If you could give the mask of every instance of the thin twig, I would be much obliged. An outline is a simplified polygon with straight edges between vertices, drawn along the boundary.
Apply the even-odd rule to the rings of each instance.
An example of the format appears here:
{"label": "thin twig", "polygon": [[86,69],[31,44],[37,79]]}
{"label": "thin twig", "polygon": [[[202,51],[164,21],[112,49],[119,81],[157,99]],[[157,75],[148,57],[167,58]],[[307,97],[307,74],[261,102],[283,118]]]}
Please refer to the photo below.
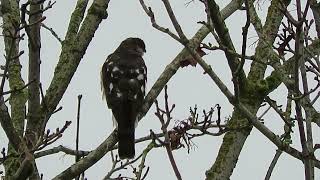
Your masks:
{"label": "thin twig", "polygon": [[2,95],[5,95],[13,93],[18,92],[28,87],[31,83],[35,82],[35,80],[33,80],[29,82],[23,86],[18,88],[3,92]]}
{"label": "thin twig", "polygon": [[292,123],[284,116],[284,112],[279,109],[276,103],[276,101],[272,100],[268,95],[266,98],[265,96],[265,100],[270,106],[271,107],[277,112],[277,113],[285,123],[287,125],[290,127],[292,127]]}
{"label": "thin twig", "polygon": [[[76,132],[76,149],[77,153],[79,149],[79,138],[80,128],[79,130],[80,124],[80,113],[81,103],[82,95],[78,95],[78,100],[77,113],[77,117]],[[79,154],[78,156],[77,154],[75,157],[75,162],[78,162],[80,158]],[[76,177],[76,180],[80,179],[79,178],[79,177],[80,176]]]}
{"label": "thin twig", "polygon": [[[104,180],[110,180],[112,175],[116,172],[122,169],[123,169],[139,160],[143,155],[143,154],[142,152],[139,156],[132,160],[126,160],[124,164],[121,160],[120,161],[116,155],[116,157],[112,157],[112,163],[113,161],[112,167],[111,169],[103,179]],[[120,166],[117,167],[117,164],[120,163]],[[113,156],[113,153],[111,153],[111,156]]]}
{"label": "thin twig", "polygon": [[[160,109],[157,101],[155,102],[156,106],[156,112],[155,114],[158,118],[161,123],[162,127],[161,128],[165,136],[165,140],[164,145],[166,149],[171,165],[178,180],[182,180],[182,178],[177,166],[174,158],[172,152],[172,148],[171,146],[169,134],[167,128],[169,124],[171,119],[171,115],[170,115],[174,106],[172,106],[172,109],[169,109],[168,101],[168,97],[167,86],[165,88],[165,110]],[[166,121],[164,118],[164,114],[166,114]]]}
{"label": "thin twig", "polygon": [[143,0],[139,0],[140,3],[143,8],[143,9],[145,12],[149,17],[153,27],[158,30],[162,32],[167,34],[177,41],[182,43],[181,39],[175,34],[168,29],[170,28],[165,28],[161,26],[158,25],[155,18],[154,14],[151,8],[152,7],[147,7],[144,2]]}
{"label": "thin twig", "polygon": [[[299,75],[300,63],[302,62],[304,46],[303,48],[303,41],[301,41],[303,32],[303,27],[302,29],[304,18],[306,18],[302,16],[301,6],[301,2],[300,0],[296,0],[297,11],[297,15],[299,24],[296,25],[295,44],[295,53],[294,74],[294,85],[293,90],[295,95],[298,95],[300,93],[299,86]],[[299,133],[300,137],[300,141],[302,148],[302,153],[304,157],[305,179],[312,180],[314,179],[314,169],[312,161],[309,157],[310,152],[307,144],[307,142],[308,144],[305,132],[309,130],[305,128],[303,120],[301,104],[300,99],[294,99],[295,103],[296,117],[298,124]]]}
{"label": "thin twig", "polygon": [[32,152],[33,152],[41,150],[51,144],[55,142],[62,137],[63,134],[65,130],[69,127],[72,122],[70,121],[65,121],[65,123],[63,127],[60,129],[58,128],[57,127],[55,132],[50,134],[50,130],[48,129],[46,133],[40,138],[39,139],[36,144],[31,151]]}
{"label": "thin twig", "polygon": [[53,30],[54,29],[49,27],[43,23],[41,23],[41,26],[48,30],[60,43],[62,43],[62,39],[58,36],[58,34]]}

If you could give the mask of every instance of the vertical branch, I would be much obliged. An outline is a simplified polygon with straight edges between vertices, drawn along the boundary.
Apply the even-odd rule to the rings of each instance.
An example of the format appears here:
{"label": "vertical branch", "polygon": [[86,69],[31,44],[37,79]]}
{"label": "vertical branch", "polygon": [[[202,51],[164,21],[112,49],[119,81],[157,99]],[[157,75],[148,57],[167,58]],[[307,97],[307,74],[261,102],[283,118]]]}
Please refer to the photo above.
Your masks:
{"label": "vertical branch", "polygon": [[15,42],[18,38],[16,37],[18,32],[16,31],[14,31],[14,35],[13,33],[9,44],[9,49],[7,53],[6,51],[6,56],[5,56],[6,61],[5,62],[4,69],[1,81],[0,90],[0,95],[3,96],[5,83],[6,81],[7,76],[8,78],[9,64],[12,59],[11,57],[14,49],[15,43]]}
{"label": "vertical branch", "polygon": [[250,17],[249,8],[249,4],[248,0],[246,0],[244,1],[246,12],[246,21],[245,25],[242,29],[242,48],[241,59],[239,65],[238,65],[233,73],[234,73],[233,77],[234,85],[234,89],[236,101],[239,101],[239,96],[240,90],[239,77],[238,75],[240,71],[243,71],[243,67],[245,63],[246,50],[247,44],[247,37],[248,31],[250,24]]}
{"label": "vertical branch", "polygon": [[[77,117],[76,132],[76,149],[77,155],[75,157],[75,162],[78,162],[80,158],[80,155],[78,154],[79,150],[79,133],[80,129],[79,131],[80,121],[80,110],[82,95],[78,95],[78,100],[77,113]],[[79,176],[75,178],[78,180],[79,178]]]}
{"label": "vertical branch", "polygon": [[[294,92],[295,96],[297,97],[300,92],[299,89],[299,71],[301,64],[301,63],[303,56],[303,30],[302,28],[304,20],[304,16],[302,16],[301,4],[300,0],[296,0],[297,10],[298,24],[296,25],[295,44],[295,53],[294,74]],[[305,178],[305,179],[312,180],[314,179],[314,169],[312,166],[312,161],[309,156],[310,154],[309,150],[307,146],[307,142],[306,137],[304,124],[303,119],[301,106],[300,99],[296,97],[295,101],[296,118],[297,118],[299,132],[300,136],[300,140],[302,148],[302,153],[304,156]]]}
{"label": "vertical branch", "polygon": [[249,1],[247,0],[244,1],[246,12],[246,21],[245,25],[242,29],[242,37],[243,35],[242,42],[242,54],[240,63],[235,72],[236,77],[237,75],[243,67],[245,63],[246,50],[247,44],[247,39],[248,31],[250,24],[250,18],[251,20],[249,9]]}
{"label": "vertical branch", "polygon": [[[155,115],[157,116],[161,123],[161,128],[164,134],[165,139],[164,144],[165,147],[169,158],[169,160],[176,176],[178,180],[182,180],[182,178],[176,163],[173,155],[172,150],[171,143],[168,131],[167,129],[171,119],[171,115],[170,115],[175,106],[174,103],[171,108],[170,110],[169,108],[168,101],[167,84],[165,87],[165,110],[160,109],[157,101],[155,101],[156,107],[156,111]],[[166,120],[165,122],[164,115],[166,115]]]}
{"label": "vertical branch", "polygon": [[[28,78],[29,82],[34,81],[28,88],[28,105],[27,126],[26,135],[29,141],[31,141],[33,145],[41,135],[36,131],[39,123],[40,94],[39,86],[40,80],[40,59],[41,39],[40,32],[41,24],[37,22],[42,18],[42,11],[43,2],[39,2],[32,0],[30,4],[29,23],[34,25],[30,26],[27,26],[25,29],[28,36],[29,61],[29,67]],[[25,8],[23,12],[23,9],[21,12],[25,17],[26,12]],[[24,19],[22,19],[23,24],[24,23]]]}
{"label": "vertical branch", "polygon": [[[40,98],[40,92],[39,88],[40,78],[40,58],[41,40],[40,33],[41,23],[39,23],[42,18],[42,14],[43,0],[31,0],[27,2],[30,2],[29,17],[29,22],[30,26],[25,26],[26,33],[28,36],[29,61],[28,78],[28,82],[34,81],[34,83],[31,83],[28,88],[28,110],[26,130],[26,137],[29,143],[29,147],[31,149],[41,135],[37,130],[39,122]],[[39,174],[35,162],[33,162],[34,170],[30,178],[31,179],[39,179]],[[25,17],[26,11],[21,11],[22,17]],[[21,21],[23,25],[26,25],[23,18]]]}
{"label": "vertical branch", "polygon": [[[308,40],[307,38],[309,34],[309,30],[305,30],[306,28],[304,28],[304,30],[305,31],[301,33],[301,36],[299,40],[300,41],[301,51],[300,67],[303,90],[303,91],[306,96],[307,99],[310,99],[309,92],[308,81],[305,63],[307,63],[305,61],[307,58],[305,53],[304,46],[307,47],[308,45]],[[305,115],[306,135],[306,142],[307,154],[309,154],[313,152],[313,139],[311,113],[310,115],[309,111],[305,110]],[[301,30],[304,23],[308,28],[308,26],[307,22],[305,24],[306,19],[306,15],[308,10],[310,6],[310,0],[307,0],[307,2],[303,15],[302,19],[299,20],[301,24]],[[309,167],[308,174],[310,174],[311,178],[314,179],[314,164],[312,160],[308,157],[305,157],[309,160],[307,160],[308,166],[306,167]],[[305,41],[305,43],[303,43],[303,42],[302,37]]]}
{"label": "vertical branch", "polygon": [[[17,2],[18,1],[1,0],[1,7],[3,14],[2,13],[3,25],[3,30],[6,58],[11,62],[7,62],[7,73],[9,80],[9,86],[11,90],[15,89],[19,89],[19,88],[24,86],[24,82],[21,76],[21,65],[19,59],[19,46],[20,36],[19,31],[20,21],[19,6]],[[12,122],[18,134],[21,135],[23,134],[24,126],[25,110],[26,96],[25,91],[18,91],[20,92],[11,93],[10,96],[9,102],[11,106],[11,116]],[[4,83],[5,79],[2,79],[1,86],[4,87]]]}
{"label": "vertical branch", "polygon": [[7,137],[12,145],[14,149],[14,150],[18,152],[20,147],[21,141],[20,137],[16,131],[12,123],[11,122],[10,116],[8,110],[8,108],[5,103],[4,98],[3,96],[0,96],[0,122],[1,126],[6,134]]}
{"label": "vertical branch", "polygon": [[[4,38],[4,45],[6,57],[6,66],[5,72],[3,78],[1,82],[1,90],[2,92],[6,79],[4,78],[8,78],[10,90],[18,89],[25,85],[23,80],[21,76],[21,65],[19,59],[19,50],[20,32],[19,34],[20,19],[19,6],[18,1],[10,0],[1,0],[1,7],[3,24],[2,26]],[[3,122],[9,127],[3,128],[8,136],[9,140],[17,140],[15,141],[10,141],[8,147],[8,154],[12,154],[18,152],[21,147],[22,138],[20,142],[18,140],[23,134],[24,128],[25,110],[26,96],[25,91],[21,90],[10,94],[9,100],[11,113],[11,119],[9,113],[2,96],[1,99],[1,114],[5,116],[1,116],[1,120],[5,121],[9,120],[11,122]],[[7,177],[12,177],[20,167],[20,163],[17,157],[16,159],[7,160],[4,164]],[[11,137],[12,134],[16,136]]]}

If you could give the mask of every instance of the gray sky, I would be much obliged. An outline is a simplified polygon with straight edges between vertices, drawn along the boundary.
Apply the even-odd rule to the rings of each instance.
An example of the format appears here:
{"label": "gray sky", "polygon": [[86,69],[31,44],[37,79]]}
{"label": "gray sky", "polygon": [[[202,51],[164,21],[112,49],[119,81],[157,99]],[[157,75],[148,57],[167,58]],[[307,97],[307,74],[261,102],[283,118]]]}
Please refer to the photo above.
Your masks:
{"label": "gray sky", "polygon": [[[80,149],[85,150],[91,150],[98,146],[113,130],[110,111],[101,97],[100,84],[100,69],[107,55],[113,52],[122,40],[128,37],[139,37],[145,40],[147,51],[144,57],[148,68],[148,91],[165,67],[183,47],[172,38],[156,30],[152,27],[148,17],[144,13],[137,0],[111,0],[108,10],[109,18],[103,21],[96,33],[65,94],[59,105],[63,106],[63,110],[53,116],[46,127],[52,129],[62,127],[65,121],[73,122],[62,138],[50,147],[61,145],[74,148],[76,119],[77,95],[82,94]],[[197,104],[199,109],[208,108],[218,103],[222,106],[222,118],[230,116],[232,112],[232,108],[226,99],[209,77],[203,74],[203,70],[198,66],[180,69],[168,84],[170,102],[176,103],[176,108],[173,114],[175,120],[186,119],[189,115],[189,107]],[[275,146],[254,128],[243,149],[231,179],[263,179],[276,150]],[[222,141],[222,137],[212,137],[206,136],[194,140],[196,147],[188,154],[186,148],[173,153],[184,180],[204,179],[206,170],[213,164]],[[187,0],[171,1],[177,17],[186,35],[191,38],[201,26],[197,22],[206,20],[203,6],[198,0],[186,7]],[[42,29],[41,80],[44,90],[48,88],[60,51],[60,44],[49,32]],[[77,0],[67,1],[57,1],[53,8],[45,13],[46,19],[45,24],[53,28],[62,39],[65,34],[70,16]],[[152,150],[147,159],[146,165],[151,168],[147,179],[175,179],[164,147]],[[277,180],[284,179],[301,180],[304,176],[303,163],[283,153],[273,173],[272,179]],[[44,173],[44,179],[50,179],[62,171],[74,162],[74,158],[61,153],[37,160],[40,173]],[[211,64],[212,68],[232,90],[232,85],[230,73],[223,53],[215,51],[204,57],[207,62]],[[244,12],[236,12],[226,22],[236,47],[239,52],[242,43],[241,28],[245,22]],[[149,128],[160,133],[160,123],[154,115],[154,106],[136,129],[136,139],[149,134]],[[100,179],[106,175],[110,168],[109,154],[86,172],[86,176],[89,180]],[[161,0],[151,2],[146,0],[147,4],[152,6],[158,24],[174,30],[165,11]],[[265,124],[280,135],[283,131],[282,121],[273,113],[265,118]],[[286,92],[284,87],[280,87],[270,96],[285,104]],[[1,128],[0,133],[0,147],[6,147],[7,141]],[[264,1],[258,14],[265,15],[269,1]],[[27,53],[22,58],[24,79],[27,79],[26,73]],[[258,38],[251,32],[249,36],[249,44],[253,43]],[[136,154],[139,154],[146,144],[136,145]],[[294,137],[294,147],[300,149],[298,137]],[[26,40],[20,47],[26,51]],[[219,4],[223,7],[227,2],[219,0]],[[247,51],[253,52],[255,46],[250,46]],[[316,170],[316,179],[319,178],[320,171]],[[209,35],[205,42],[213,41]],[[163,99],[162,93],[158,99],[161,103]],[[315,129],[315,134],[319,134],[319,130]],[[319,142],[319,138],[315,137],[315,142]]]}

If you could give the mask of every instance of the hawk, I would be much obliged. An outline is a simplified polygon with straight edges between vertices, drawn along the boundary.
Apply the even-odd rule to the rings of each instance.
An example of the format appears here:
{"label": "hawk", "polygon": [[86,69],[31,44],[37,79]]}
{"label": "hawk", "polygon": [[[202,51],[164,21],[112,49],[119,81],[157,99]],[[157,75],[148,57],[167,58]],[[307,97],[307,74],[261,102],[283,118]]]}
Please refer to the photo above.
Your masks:
{"label": "hawk", "polygon": [[108,56],[102,67],[101,74],[101,80],[103,96],[106,98],[107,106],[112,110],[114,123],[117,129],[118,141],[118,154],[121,159],[130,159],[134,157],[135,153],[134,141],[135,139],[135,127],[138,121],[138,115],[142,105],[145,94],[145,87],[147,79],[147,68],[142,57],[146,50],[144,41],[138,38],[126,38],[113,53]]}

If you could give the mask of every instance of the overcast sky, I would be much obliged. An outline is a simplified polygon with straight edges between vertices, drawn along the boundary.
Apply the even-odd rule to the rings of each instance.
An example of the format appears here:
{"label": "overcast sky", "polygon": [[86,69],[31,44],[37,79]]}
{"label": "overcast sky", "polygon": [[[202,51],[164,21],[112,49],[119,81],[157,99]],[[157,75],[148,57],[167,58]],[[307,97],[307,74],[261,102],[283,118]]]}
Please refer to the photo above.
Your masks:
{"label": "overcast sky", "polygon": [[[71,148],[75,147],[75,135],[77,98],[78,94],[83,94],[81,111],[80,138],[80,150],[91,150],[98,146],[113,130],[110,111],[101,97],[100,84],[100,69],[108,54],[112,53],[122,40],[128,37],[139,37],[145,41],[147,52],[144,57],[148,70],[148,82],[147,89],[149,90],[165,67],[181,50],[182,46],[172,38],[154,29],[140,6],[138,0],[111,0],[108,10],[109,17],[101,23],[59,106],[63,106],[63,110],[53,115],[49,122],[47,127],[53,130],[57,127],[62,127],[66,121],[72,121],[71,126],[66,131],[63,138],[50,147],[61,145]],[[231,115],[233,108],[209,77],[203,74],[201,66],[180,69],[168,84],[170,102],[177,104],[173,114],[174,120],[186,119],[189,115],[189,107],[197,104],[199,109],[209,108],[218,103],[222,108],[222,114],[223,120]],[[254,128],[243,149],[231,179],[237,180],[244,179],[263,179],[276,150],[276,147]],[[210,168],[215,159],[222,141],[222,137],[212,137],[206,136],[194,140],[195,145],[188,155],[186,148],[173,153],[184,180],[204,179],[206,170]],[[201,26],[196,22],[206,20],[203,5],[197,1],[186,6],[187,0],[171,1],[177,17],[186,35],[191,38]],[[49,32],[43,29],[42,33],[41,72],[41,80],[44,90],[48,88],[51,79],[60,54],[60,44]],[[53,28],[60,37],[64,37],[72,10],[76,4],[76,0],[63,1],[58,0],[54,7],[43,14],[47,17],[45,24]],[[146,165],[151,167],[147,179],[155,180],[160,179],[176,179],[172,170],[164,148],[156,148],[148,155]],[[281,157],[272,175],[272,179],[277,180],[285,179],[300,180],[304,178],[303,164],[299,161],[284,153]],[[44,179],[50,179],[71,165],[74,161],[73,157],[61,153],[47,157],[41,158],[37,160],[40,173],[44,173]],[[210,53],[203,58],[211,64],[213,69],[232,90],[232,84],[229,69],[225,58],[221,52],[215,51]],[[239,52],[242,43],[241,28],[245,23],[245,12],[236,12],[226,21],[234,44]],[[160,123],[154,115],[154,106],[141,122],[136,130],[136,139],[149,134],[149,129],[160,132]],[[95,165],[86,172],[86,176],[89,180],[100,179],[104,177],[110,169],[111,162],[108,154]],[[158,24],[173,29],[168,17],[165,11],[161,0],[151,2],[146,0],[147,5],[151,5],[155,14]],[[265,117],[265,124],[278,134],[283,132],[282,121],[272,112],[269,116]],[[284,104],[286,96],[286,91],[284,87],[279,87],[271,96]],[[27,52],[22,57],[24,79],[27,80]],[[261,1],[261,9],[257,12],[264,17],[269,0]],[[4,132],[0,129],[0,147],[6,147],[7,142]],[[257,36],[250,31],[248,45],[257,40]],[[146,144],[136,145],[136,155],[143,150]],[[298,137],[294,137],[295,142],[294,147],[300,150]],[[221,8],[228,2],[219,0],[218,2]],[[214,42],[209,35],[204,42]],[[21,46],[22,50],[27,50],[26,41]],[[248,53],[253,52],[255,46],[249,46]],[[316,170],[316,180],[319,176],[320,171]],[[163,101],[162,93],[157,100]],[[315,129],[314,133],[318,135],[319,131]],[[315,137],[315,142],[319,142],[319,138]]]}

